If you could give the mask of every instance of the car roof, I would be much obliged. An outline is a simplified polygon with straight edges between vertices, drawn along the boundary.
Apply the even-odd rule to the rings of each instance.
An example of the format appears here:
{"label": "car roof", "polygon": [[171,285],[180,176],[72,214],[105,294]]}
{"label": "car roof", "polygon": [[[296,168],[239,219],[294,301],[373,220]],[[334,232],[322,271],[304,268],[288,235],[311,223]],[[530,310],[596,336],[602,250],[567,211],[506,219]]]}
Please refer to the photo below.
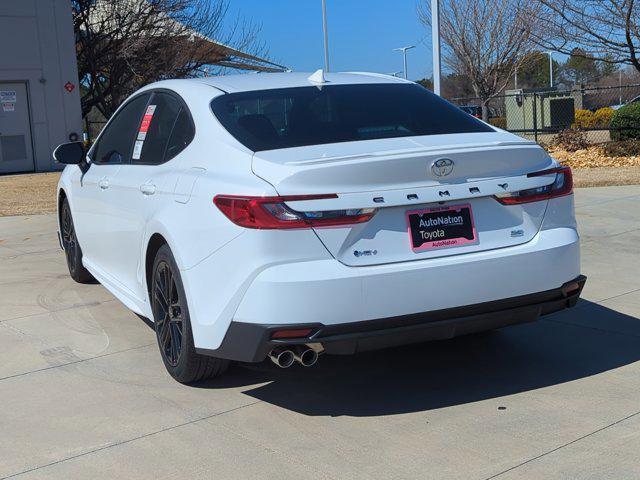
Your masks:
{"label": "car roof", "polygon": [[347,84],[414,83],[407,80],[387,75],[374,73],[358,72],[324,73],[325,83],[320,84],[309,79],[313,72],[284,72],[280,73],[257,73],[239,74],[178,80],[168,80],[149,85],[144,89],[164,86],[188,88],[189,83],[205,84],[228,93],[309,86]]}

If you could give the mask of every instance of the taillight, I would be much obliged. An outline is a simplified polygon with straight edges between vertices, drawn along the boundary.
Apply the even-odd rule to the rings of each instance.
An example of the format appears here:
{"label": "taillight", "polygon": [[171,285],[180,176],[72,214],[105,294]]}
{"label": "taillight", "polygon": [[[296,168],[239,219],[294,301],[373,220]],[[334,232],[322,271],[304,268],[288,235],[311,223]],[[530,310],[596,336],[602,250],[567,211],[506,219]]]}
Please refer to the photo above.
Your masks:
{"label": "taillight", "polygon": [[560,167],[556,168],[530,173],[526,177],[534,177],[555,174],[556,176],[555,180],[551,185],[513,192],[495,195],[495,198],[501,203],[505,205],[509,205],[529,203],[539,201],[546,200],[571,194],[573,191],[573,186],[572,173],[570,167]]}
{"label": "taillight", "polygon": [[309,328],[305,328],[303,329],[292,329],[278,330],[272,333],[271,338],[274,339],[283,339],[302,338],[310,336],[313,329]]}
{"label": "taillight", "polygon": [[371,220],[377,209],[357,209],[324,211],[302,212],[296,211],[287,206],[285,202],[338,198],[336,194],[326,194],[324,195],[308,195],[261,197],[225,195],[217,195],[213,200],[216,206],[234,223],[245,228],[260,229],[295,229],[317,227],[329,227],[362,223]]}

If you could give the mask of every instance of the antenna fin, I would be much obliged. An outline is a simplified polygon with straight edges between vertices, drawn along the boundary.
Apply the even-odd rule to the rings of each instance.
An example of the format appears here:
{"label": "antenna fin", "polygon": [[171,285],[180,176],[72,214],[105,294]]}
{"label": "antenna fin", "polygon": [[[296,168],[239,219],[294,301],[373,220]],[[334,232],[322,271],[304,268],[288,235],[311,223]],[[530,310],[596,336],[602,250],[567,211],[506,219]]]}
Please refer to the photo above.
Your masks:
{"label": "antenna fin", "polygon": [[322,84],[327,83],[327,81],[325,78],[323,69],[319,69],[314,73],[308,77],[308,81],[313,82],[311,83]]}

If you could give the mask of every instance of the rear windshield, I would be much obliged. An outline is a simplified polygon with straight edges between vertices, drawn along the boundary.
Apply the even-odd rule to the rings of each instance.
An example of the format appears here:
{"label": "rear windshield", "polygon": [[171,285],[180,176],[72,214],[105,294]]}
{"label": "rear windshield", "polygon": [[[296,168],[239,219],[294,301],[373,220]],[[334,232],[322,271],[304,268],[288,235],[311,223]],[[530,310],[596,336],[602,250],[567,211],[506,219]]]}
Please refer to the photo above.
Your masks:
{"label": "rear windshield", "polygon": [[462,133],[493,132],[492,128],[468,115],[421,86],[414,84],[361,84],[357,85],[328,85],[321,88],[313,86],[225,94],[214,99],[211,104],[212,110],[221,123],[235,138],[252,151],[260,151],[302,146],[385,138]]}

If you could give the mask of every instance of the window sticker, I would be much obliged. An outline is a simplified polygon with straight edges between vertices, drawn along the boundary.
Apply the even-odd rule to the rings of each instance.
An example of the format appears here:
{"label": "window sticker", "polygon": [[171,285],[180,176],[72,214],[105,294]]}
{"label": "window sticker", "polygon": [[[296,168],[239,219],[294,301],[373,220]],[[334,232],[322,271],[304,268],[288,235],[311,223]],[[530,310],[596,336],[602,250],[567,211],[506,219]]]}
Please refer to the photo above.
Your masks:
{"label": "window sticker", "polygon": [[156,105],[149,105],[142,119],[137,136],[137,139],[135,143],[133,152],[132,157],[133,160],[138,160],[141,158],[141,154],[146,136],[152,120],[156,109]]}
{"label": "window sticker", "polygon": [[132,157],[135,160],[139,160],[141,157],[142,148],[144,143],[143,141],[136,141],[135,143],[133,152]]}

